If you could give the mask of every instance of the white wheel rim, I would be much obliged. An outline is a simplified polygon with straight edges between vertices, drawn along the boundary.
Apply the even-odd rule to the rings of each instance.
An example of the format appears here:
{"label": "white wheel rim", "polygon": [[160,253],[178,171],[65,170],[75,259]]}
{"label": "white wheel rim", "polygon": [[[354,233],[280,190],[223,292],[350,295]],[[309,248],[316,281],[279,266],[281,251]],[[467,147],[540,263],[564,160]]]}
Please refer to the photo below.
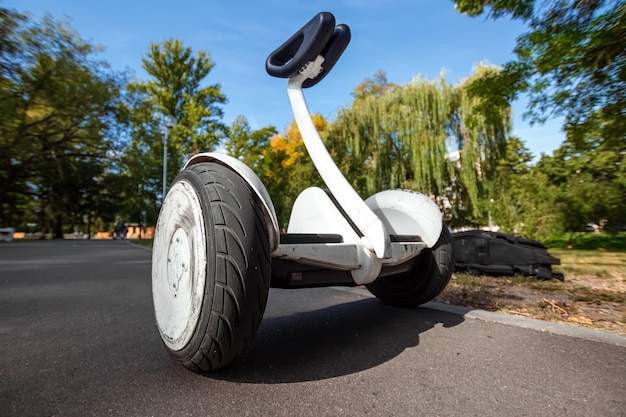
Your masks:
{"label": "white wheel rim", "polygon": [[152,286],[156,320],[162,339],[169,348],[176,351],[184,348],[192,338],[200,316],[205,290],[207,257],[206,234],[202,209],[198,196],[190,183],[183,180],[175,183],[169,191],[159,214],[153,246],[152,269]]}

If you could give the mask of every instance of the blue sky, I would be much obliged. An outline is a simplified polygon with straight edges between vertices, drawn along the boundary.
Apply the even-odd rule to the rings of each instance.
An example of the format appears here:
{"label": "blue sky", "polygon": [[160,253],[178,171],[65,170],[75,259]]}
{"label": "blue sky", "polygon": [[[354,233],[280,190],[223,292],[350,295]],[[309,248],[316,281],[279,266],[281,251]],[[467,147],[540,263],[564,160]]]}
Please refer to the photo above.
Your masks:
{"label": "blue sky", "polygon": [[[306,91],[310,110],[333,120],[338,109],[351,103],[351,92],[359,83],[379,70],[385,70],[389,81],[398,84],[406,83],[418,75],[428,78],[437,78],[443,69],[449,82],[459,82],[471,74],[474,66],[481,62],[501,64],[511,59],[516,37],[526,30],[521,23],[505,19],[494,21],[483,17],[471,18],[457,13],[451,0],[346,0],[324,1],[271,0],[267,1],[235,0],[175,1],[117,0],[101,1],[79,0],[0,0],[0,5],[31,13],[36,19],[49,11],[56,19],[67,18],[73,28],[86,39],[105,48],[101,56],[117,70],[132,69],[139,80],[148,78],[141,67],[141,58],[146,54],[149,44],[171,38],[181,39],[185,46],[210,52],[216,66],[207,79],[207,83],[219,83],[229,100],[225,107],[225,121],[228,125],[240,114],[245,115],[254,129],[272,124],[283,132],[292,119],[286,92],[286,80],[273,78],[265,72],[264,65],[267,55],[318,12],[331,11],[339,23],[348,23],[352,32],[352,41],[331,73],[317,86]],[[565,139],[558,121],[532,127],[521,118],[526,104],[521,100],[514,104],[514,134],[521,137],[536,158],[542,153],[551,154]]]}

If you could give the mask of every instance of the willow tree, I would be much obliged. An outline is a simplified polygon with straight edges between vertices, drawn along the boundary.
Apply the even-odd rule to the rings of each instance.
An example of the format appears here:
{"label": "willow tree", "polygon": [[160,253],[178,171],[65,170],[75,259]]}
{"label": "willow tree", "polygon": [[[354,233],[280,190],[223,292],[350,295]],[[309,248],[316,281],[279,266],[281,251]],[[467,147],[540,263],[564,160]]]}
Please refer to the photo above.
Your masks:
{"label": "willow tree", "polygon": [[[365,196],[387,188],[403,188],[416,190],[436,197],[441,203],[450,202],[454,213],[477,219],[481,214],[478,208],[482,181],[494,172],[497,160],[504,153],[507,136],[511,129],[511,112],[508,103],[496,100],[479,99],[468,95],[465,86],[474,79],[496,70],[488,67],[479,67],[469,80],[458,85],[449,84],[442,76],[435,80],[417,78],[407,84],[383,89],[370,89],[374,94],[356,92],[353,107],[341,111],[331,128],[329,148],[340,160],[340,164],[359,192]],[[457,154],[460,158],[449,158]]]}

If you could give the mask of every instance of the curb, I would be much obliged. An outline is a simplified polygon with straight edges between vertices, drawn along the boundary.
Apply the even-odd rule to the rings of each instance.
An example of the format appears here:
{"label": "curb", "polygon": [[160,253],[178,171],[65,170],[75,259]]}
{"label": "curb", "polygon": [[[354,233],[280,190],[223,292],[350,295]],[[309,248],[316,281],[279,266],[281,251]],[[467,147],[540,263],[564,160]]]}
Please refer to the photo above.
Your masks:
{"label": "curb", "polygon": [[[618,334],[602,330],[577,326],[568,324],[551,322],[525,317],[496,312],[492,312],[484,310],[435,302],[429,302],[422,305],[421,307],[475,319],[541,331],[564,336],[573,337],[626,347],[626,337]],[[336,290],[347,292],[370,298],[375,298],[370,292],[362,288],[344,287],[329,287]]]}

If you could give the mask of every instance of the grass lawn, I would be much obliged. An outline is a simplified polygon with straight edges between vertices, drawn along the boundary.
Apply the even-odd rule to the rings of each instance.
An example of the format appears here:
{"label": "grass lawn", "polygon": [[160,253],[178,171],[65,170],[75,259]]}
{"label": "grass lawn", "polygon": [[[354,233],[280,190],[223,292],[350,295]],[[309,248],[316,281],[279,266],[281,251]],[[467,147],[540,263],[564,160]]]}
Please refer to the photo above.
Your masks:
{"label": "grass lawn", "polygon": [[591,233],[578,233],[571,236],[563,236],[549,240],[543,243],[551,250],[564,249],[591,250],[622,252],[626,252],[626,233],[622,232],[617,234]]}

